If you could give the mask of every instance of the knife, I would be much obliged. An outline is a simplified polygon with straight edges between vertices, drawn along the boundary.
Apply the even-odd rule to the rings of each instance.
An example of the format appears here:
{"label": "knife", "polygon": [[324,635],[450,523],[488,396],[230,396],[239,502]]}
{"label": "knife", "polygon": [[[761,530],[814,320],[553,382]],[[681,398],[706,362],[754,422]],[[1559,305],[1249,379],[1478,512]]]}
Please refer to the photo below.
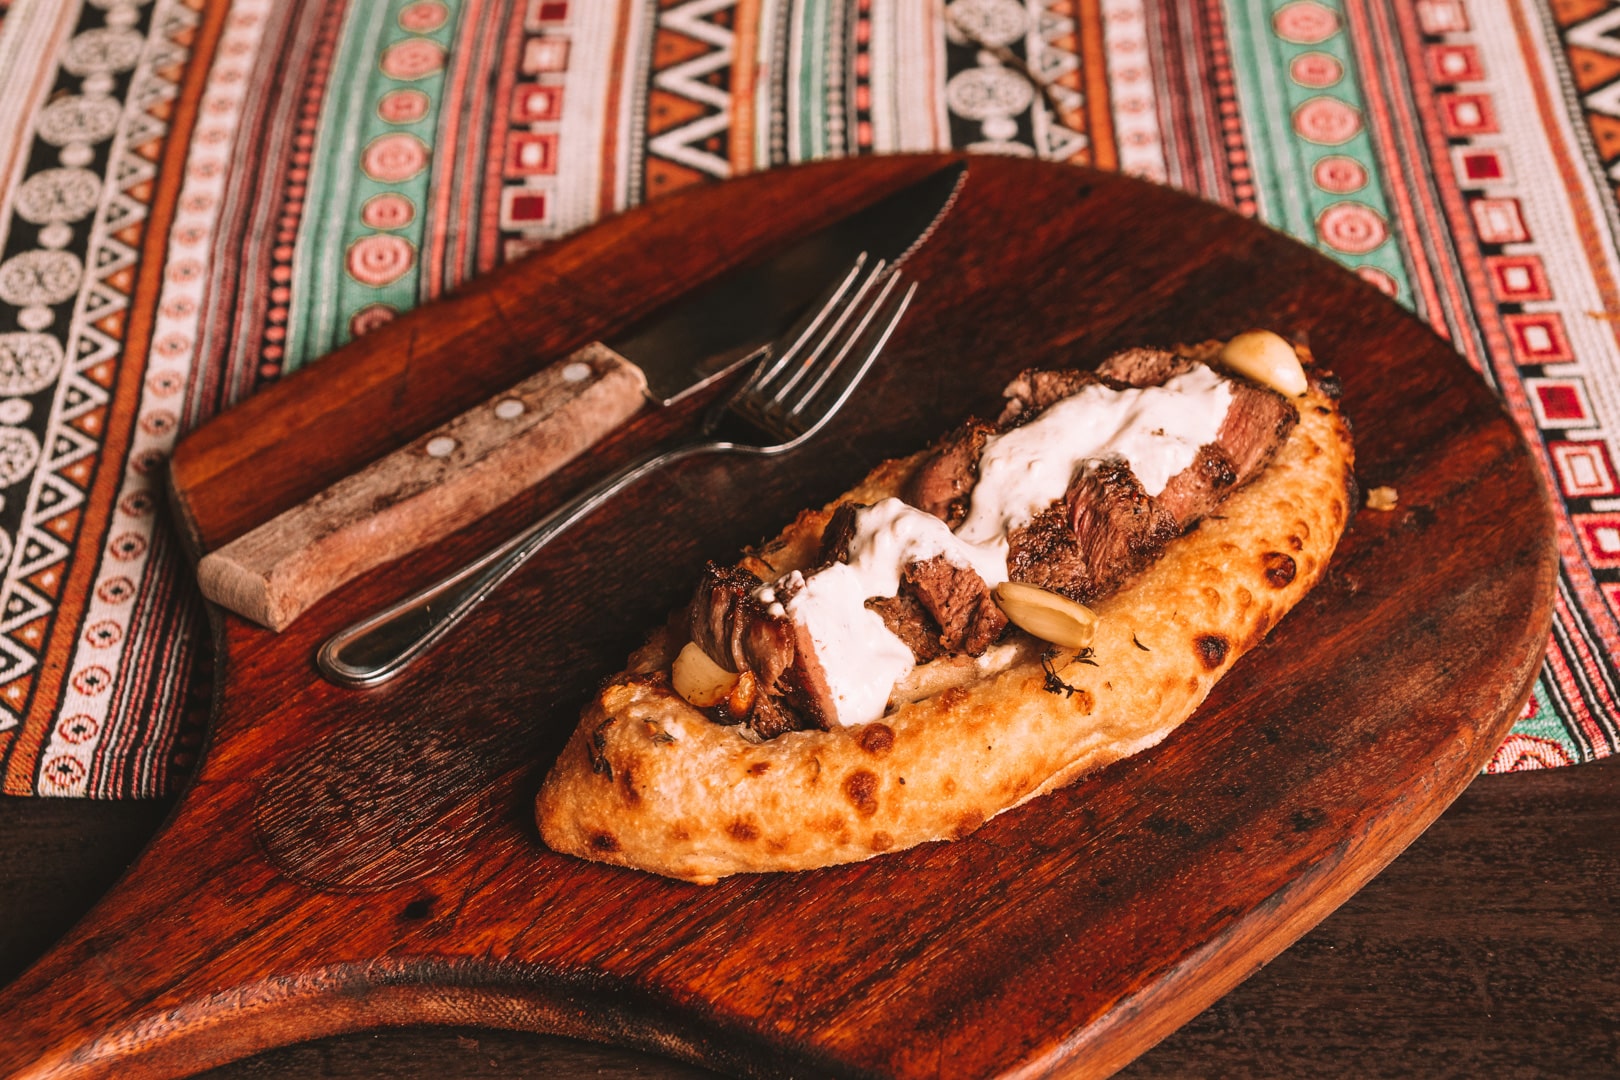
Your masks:
{"label": "knife", "polygon": [[843,219],[829,224],[760,263],[734,270],[666,305],[619,335],[586,346],[201,558],[198,580],[205,597],[269,629],[281,631],[317,600],[361,574],[424,547],[490,512],[563,466],[645,407],[665,408],[713,383],[759,355],[862,253],[897,264],[924,242],[945,214],[964,180],[965,163],[953,163]]}

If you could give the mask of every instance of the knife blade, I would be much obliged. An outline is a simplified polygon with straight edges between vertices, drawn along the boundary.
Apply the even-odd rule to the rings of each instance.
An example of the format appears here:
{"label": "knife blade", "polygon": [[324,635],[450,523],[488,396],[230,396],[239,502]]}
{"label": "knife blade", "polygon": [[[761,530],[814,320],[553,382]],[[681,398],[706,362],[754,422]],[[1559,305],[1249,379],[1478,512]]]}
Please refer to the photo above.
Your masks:
{"label": "knife blade", "polygon": [[643,371],[651,400],[667,406],[726,375],[776,338],[862,254],[897,265],[919,246],[943,217],[960,186],[966,165],[956,162],[858,212],[818,230],[762,263],[736,269],[670,304],[605,344]]}
{"label": "knife blade", "polygon": [[621,333],[588,345],[201,558],[197,576],[205,597],[271,630],[283,630],[314,602],[358,575],[426,546],[487,514],[566,464],[648,405],[664,408],[724,377],[768,346],[862,254],[899,264],[927,238],[948,211],[965,178],[966,163],[957,162],[812,233],[756,264],[744,266],[675,299]]}

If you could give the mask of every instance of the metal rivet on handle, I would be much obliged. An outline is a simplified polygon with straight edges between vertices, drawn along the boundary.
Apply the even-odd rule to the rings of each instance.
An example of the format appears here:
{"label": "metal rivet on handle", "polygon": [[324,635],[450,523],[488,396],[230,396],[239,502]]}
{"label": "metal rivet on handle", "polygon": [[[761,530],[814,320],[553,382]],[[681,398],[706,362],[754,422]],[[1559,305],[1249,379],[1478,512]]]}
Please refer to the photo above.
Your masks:
{"label": "metal rivet on handle", "polygon": [[587,379],[591,373],[590,365],[583,362],[574,362],[565,366],[562,371],[562,376],[566,382],[578,382]]}
{"label": "metal rivet on handle", "polygon": [[457,442],[454,438],[447,436],[439,436],[430,440],[425,447],[427,454],[432,457],[441,458],[449,456],[457,447]]}
{"label": "metal rivet on handle", "polygon": [[496,404],[494,411],[497,418],[505,420],[515,419],[523,414],[525,410],[523,402],[517,399],[506,399]]}

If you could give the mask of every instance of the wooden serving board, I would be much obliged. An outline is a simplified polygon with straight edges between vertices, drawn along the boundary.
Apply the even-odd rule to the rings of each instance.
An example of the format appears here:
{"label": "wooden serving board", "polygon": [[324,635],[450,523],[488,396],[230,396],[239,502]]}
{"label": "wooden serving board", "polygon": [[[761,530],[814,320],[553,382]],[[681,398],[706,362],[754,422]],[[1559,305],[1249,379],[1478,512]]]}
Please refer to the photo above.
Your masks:
{"label": "wooden serving board", "polygon": [[[292,1041],[371,1026],[431,1021],[541,1030],[642,1047],[742,1074],[1101,1076],[1115,1070],[1274,956],[1391,861],[1471,781],[1525,700],[1546,640],[1557,561],[1540,468],[1483,382],[1443,342],[1368,284],[1275,232],[1179,194],[1120,177],[1018,160],[974,158],[959,204],[908,266],[923,288],[865,389],[813,447],[781,461],[695,461],[647,481],[530,565],[405,678],[368,692],[319,681],[311,658],[326,634],[460,562],[690,416],[647,416],[547,483],[434,549],[372,573],[326,599],[280,636],[216,613],[220,679],[210,742],[191,788],[147,852],[79,928],[0,996],[0,1075],[174,1076]],[[815,873],[732,878],[708,889],[558,856],[539,844],[531,798],[591,690],[687,593],[704,558],[725,559],[841,491],[881,458],[913,450],[968,413],[993,413],[1004,381],[1023,366],[1095,362],[1116,347],[1223,336],[1257,324],[1301,336],[1342,375],[1364,484],[1396,487],[1399,509],[1357,516],[1325,580],[1162,746],[989,822],[970,837]],[[369,336],[197,431],[176,453],[172,475],[180,520],[197,550],[208,551],[658,302],[937,167],[938,159],[896,158],[821,165],[685,192],[556,245]]]}

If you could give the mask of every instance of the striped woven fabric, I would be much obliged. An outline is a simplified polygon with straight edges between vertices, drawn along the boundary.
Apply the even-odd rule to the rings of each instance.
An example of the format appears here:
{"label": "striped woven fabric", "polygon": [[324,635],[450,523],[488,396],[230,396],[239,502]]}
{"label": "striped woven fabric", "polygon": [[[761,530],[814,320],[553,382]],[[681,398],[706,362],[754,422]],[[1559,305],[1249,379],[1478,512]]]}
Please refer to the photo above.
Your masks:
{"label": "striped woven fabric", "polygon": [[1546,663],[1528,709],[1490,767],[1499,772],[1584,761],[1616,750],[1620,588],[1620,258],[1620,11],[1594,0],[677,0],[22,0],[0,7],[0,753],[6,793],[106,797],[149,796],[171,788],[193,757],[210,679],[200,600],[157,511],[164,457],[180,433],[339,344],[551,238],[681,187],[814,158],[958,147],[1122,170],[1197,192],[1321,247],[1427,319],[1503,396],[1536,448],[1558,502],[1563,565]]}

